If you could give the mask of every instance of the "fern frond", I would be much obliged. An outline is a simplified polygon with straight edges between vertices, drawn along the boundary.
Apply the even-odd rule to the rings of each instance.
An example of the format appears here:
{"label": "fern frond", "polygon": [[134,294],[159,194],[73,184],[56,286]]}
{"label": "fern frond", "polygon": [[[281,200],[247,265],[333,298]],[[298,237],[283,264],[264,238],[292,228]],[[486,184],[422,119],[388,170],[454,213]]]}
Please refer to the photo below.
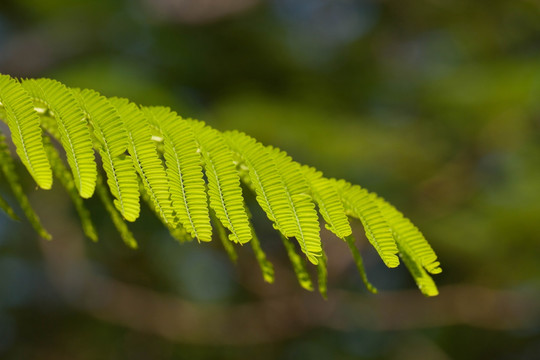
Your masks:
{"label": "fern frond", "polygon": [[381,213],[378,206],[369,195],[366,189],[364,189],[357,185],[352,185],[349,183],[341,180],[339,181],[334,181],[342,200],[345,209],[348,214],[358,219],[362,222],[367,237],[369,241],[377,251],[385,264],[390,268],[399,266],[399,260],[396,255],[398,252],[397,246],[385,218]]}
{"label": "fern frond", "polygon": [[235,131],[233,132],[225,132],[224,135],[228,145],[234,152],[238,154],[244,165],[247,166],[249,173],[249,180],[245,180],[255,191],[257,201],[268,217],[274,224],[274,228],[278,229],[282,234],[288,237],[296,236],[297,230],[297,226],[293,220],[294,216],[291,203],[286,195],[287,189],[283,182],[271,155],[266,147],[254,139],[243,133]]}
{"label": "fern frond", "polygon": [[221,135],[218,131],[207,126],[204,123],[196,121],[190,121],[193,130],[202,153],[205,168],[205,172],[208,180],[208,192],[210,200],[210,205],[215,212],[218,218],[227,229],[231,231],[229,235],[229,239],[234,242],[242,244],[248,242],[251,238],[251,232],[248,217],[244,208],[242,192],[239,179],[230,149],[226,145]]}
{"label": "fern frond", "polygon": [[434,296],[438,295],[438,290],[433,280],[429,275],[424,269],[421,264],[417,262],[415,258],[414,253],[411,249],[406,242],[399,242],[398,247],[400,255],[409,271],[413,277],[418,287],[423,294],[427,296]]}
{"label": "fern frond", "polygon": [[[265,280],[272,283],[274,276],[272,264],[267,260],[248,216],[250,210],[245,206],[240,180],[255,193],[257,202],[280,235],[301,287],[314,290],[305,259],[318,266],[319,290],[326,297],[327,281],[326,260],[320,237],[319,212],[330,231],[347,242],[361,276],[370,291],[375,292],[375,288],[368,282],[359,252],[355,245],[348,216],[360,219],[368,240],[388,267],[399,266],[399,254],[423,293],[430,296],[438,292],[428,272],[434,274],[441,272],[436,255],[419,230],[393,206],[365,189],[345,181],[325,178],[321,172],[293,161],[286,153],[276,148],[263,145],[247,135],[236,131],[222,133],[198,121],[183,119],[170,109],[162,107],[139,107],[125,99],[107,98],[92,90],[72,90],[57,81],[44,79],[22,81],[0,74],[0,117],[7,123],[19,158],[40,187],[46,189],[51,187],[53,173],[71,197],[78,212],[86,235],[94,240],[97,236],[82,199],[90,197],[95,190],[125,243],[135,248],[137,244],[125,221],[134,221],[139,217],[141,196],[175,239],[182,241],[210,241],[212,237],[212,222],[217,226],[218,234],[231,258],[237,259],[232,242],[242,244],[250,241]],[[40,223],[17,179],[12,156],[0,133],[0,169],[32,225],[42,237],[51,238]],[[57,151],[50,145],[49,137],[61,143],[65,151],[72,176]],[[93,148],[99,151],[103,166],[98,172]],[[13,209],[0,197],[0,207],[13,216]],[[290,240],[293,236],[298,241],[300,252]],[[107,175],[107,184],[103,183],[102,172]]]}
{"label": "fern frond", "polygon": [[442,272],[440,264],[437,260],[437,256],[421,232],[412,224],[410,220],[404,217],[402,213],[383,199],[373,194],[369,195],[378,206],[381,212],[387,221],[392,231],[394,237],[397,244],[407,248],[409,256],[415,262],[420,263],[430,274],[437,274]]}
{"label": "fern frond", "polygon": [[43,238],[49,240],[53,237],[49,234],[43,227],[38,216],[31,206],[29,201],[22,188],[15,170],[15,165],[7,146],[5,137],[0,132],[0,169],[2,172],[16,199],[28,220],[37,233]]}
{"label": "fern frond", "polygon": [[85,89],[75,94],[80,105],[94,129],[94,134],[99,144],[99,150],[102,160],[104,169],[107,175],[107,183],[111,192],[115,199],[114,202],[115,206],[122,215],[128,221],[134,221],[138,218],[140,211],[138,182],[136,173],[131,160],[125,156],[128,144],[128,140],[124,124],[116,110],[105,97],[92,90]]}
{"label": "fern frond", "polygon": [[167,167],[167,175],[173,208],[181,224],[192,236],[200,241],[211,241],[212,229],[210,222],[206,193],[201,164],[201,156],[192,130],[188,124],[175,113],[166,108],[160,107],[143,107],[142,109],[148,119],[160,132],[163,137],[165,162]]}
{"label": "fern frond", "polygon": [[268,147],[270,153],[279,171],[286,190],[285,195],[294,215],[288,220],[287,225],[295,228],[295,236],[302,250],[312,264],[318,264],[318,259],[322,254],[321,240],[319,234],[320,230],[318,216],[315,210],[315,206],[311,198],[308,185],[303,176],[299,164],[295,162],[284,152],[276,148]]}
{"label": "fern frond", "polygon": [[174,219],[172,216],[172,207],[169,197],[169,185],[167,179],[166,173],[161,160],[158,155],[156,147],[153,141],[149,124],[144,114],[135,104],[131,103],[126,99],[115,98],[111,98],[110,101],[117,111],[125,125],[128,141],[128,151],[133,161],[134,166],[140,177],[146,190],[150,196],[159,214],[166,222],[174,225]]}
{"label": "fern frond", "polygon": [[319,210],[325,221],[327,229],[333,232],[339,238],[344,239],[352,233],[349,221],[345,212],[334,182],[323,177],[321,172],[307,166],[303,166],[302,170],[310,186],[313,197],[318,206]]}
{"label": "fern frond", "polygon": [[82,198],[88,198],[92,196],[95,188],[97,172],[93,148],[87,123],[84,115],[72,93],[62,84],[54,80],[46,79],[30,79],[22,81],[22,85],[35,101],[45,106],[53,115],[56,120],[58,131],[62,145],[66,152],[68,162],[71,168],[76,186]]}
{"label": "fern frond", "polygon": [[7,123],[11,132],[11,138],[16,147],[17,153],[31,175],[39,186],[44,189],[50,189],[52,185],[52,174],[50,165],[47,159],[43,145],[39,116],[35,113],[33,104],[31,99],[19,82],[13,79],[8,75],[0,74],[0,103],[4,110]]}

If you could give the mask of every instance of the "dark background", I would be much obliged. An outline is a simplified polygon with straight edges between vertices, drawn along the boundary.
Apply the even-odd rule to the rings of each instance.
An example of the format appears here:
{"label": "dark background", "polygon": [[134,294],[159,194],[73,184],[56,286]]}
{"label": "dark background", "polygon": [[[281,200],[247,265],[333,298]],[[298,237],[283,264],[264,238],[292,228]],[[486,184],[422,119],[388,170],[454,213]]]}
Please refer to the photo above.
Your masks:
{"label": "dark background", "polygon": [[[198,118],[221,130],[237,129],[285,150],[300,162],[315,166],[330,177],[344,178],[381,194],[417,224],[439,254],[444,272],[434,278],[441,289],[437,298],[424,299],[404,269],[386,269],[361,234],[361,226],[354,224],[369,275],[381,293],[373,296],[365,290],[344,244],[323,231],[323,241],[329,257],[329,301],[299,288],[278,239],[261,212],[253,208],[259,236],[276,268],[276,284],[265,284],[248,248],[240,249],[239,264],[230,263],[218,240],[206,245],[175,243],[147,209],[131,228],[139,241],[139,250],[125,248],[97,201],[86,201],[100,233],[98,244],[84,238],[67,195],[58,186],[49,192],[37,190],[27,175],[23,175],[25,186],[38,213],[55,238],[51,243],[39,239],[25,221],[17,223],[0,214],[0,357],[4,359],[528,359],[540,359],[540,190],[540,4],[532,0],[495,1],[437,0],[394,1],[356,0],[141,0],[135,1],[1,0],[0,5],[0,72],[17,77],[51,77],[73,87],[91,87],[108,96],[122,96],[144,105],[169,105],[182,116]],[[1,196],[13,200],[4,183],[0,184]]]}

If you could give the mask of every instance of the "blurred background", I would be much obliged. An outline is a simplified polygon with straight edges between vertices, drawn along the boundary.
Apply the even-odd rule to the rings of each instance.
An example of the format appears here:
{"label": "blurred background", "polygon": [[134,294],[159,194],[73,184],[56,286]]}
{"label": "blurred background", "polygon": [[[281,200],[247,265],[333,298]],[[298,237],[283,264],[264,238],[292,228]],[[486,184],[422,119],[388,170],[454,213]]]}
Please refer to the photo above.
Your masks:
{"label": "blurred background", "polygon": [[[393,1],[385,0],[87,0],[1,0],[0,5],[0,72],[17,77],[51,77],[73,87],[92,88],[108,96],[123,96],[141,104],[170,106],[183,116],[197,118],[221,130],[237,129],[287,151],[294,159],[322,170],[326,176],[344,178],[378,193],[402,210],[423,232],[441,258],[443,273],[435,277],[441,295],[424,299],[403,267],[388,270],[369,246],[358,223],[354,224],[370,279],[381,290],[377,296],[366,292],[345,245],[326,231],[322,232],[329,265],[329,300],[300,288],[273,228],[248,198],[260,239],[276,269],[276,283],[265,284],[249,248],[239,249],[240,260],[232,265],[218,240],[210,244],[177,244],[147,209],[131,227],[139,242],[139,250],[126,248],[96,200],[87,201],[101,238],[97,244],[85,239],[68,197],[60,187],[47,192],[38,190],[21,168],[26,190],[54,241],[41,241],[26,221],[16,223],[0,213],[0,359],[536,359],[540,358],[540,4],[534,0],[494,1],[438,0]],[[4,183],[0,184],[1,196],[13,200]]]}

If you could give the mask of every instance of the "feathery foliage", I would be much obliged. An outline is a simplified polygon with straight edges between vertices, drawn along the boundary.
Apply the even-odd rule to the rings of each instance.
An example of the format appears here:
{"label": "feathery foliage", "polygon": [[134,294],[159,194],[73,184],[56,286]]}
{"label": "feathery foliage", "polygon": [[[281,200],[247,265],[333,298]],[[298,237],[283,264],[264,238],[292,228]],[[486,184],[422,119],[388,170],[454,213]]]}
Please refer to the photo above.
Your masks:
{"label": "feathery foliage", "polygon": [[90,198],[94,192],[97,174],[93,148],[90,135],[87,121],[72,92],[62,84],[54,80],[46,79],[30,79],[22,81],[22,85],[31,96],[38,108],[43,105],[56,120],[57,130],[60,135],[60,140],[66,152],[68,162],[72,170],[76,186],[82,198]]}
{"label": "feathery foliage", "polygon": [[52,185],[52,173],[43,147],[39,116],[35,113],[33,104],[20,83],[8,76],[0,74],[0,101],[5,111],[7,123],[12,135],[12,140],[16,147],[19,157],[39,186],[44,189],[50,189]]}
{"label": "feathery foliage", "polygon": [[160,134],[164,143],[164,156],[167,169],[167,176],[173,209],[182,225],[191,236],[201,241],[211,241],[212,231],[207,203],[207,199],[201,164],[201,156],[192,130],[188,123],[182,119],[175,113],[163,107],[142,107],[143,111],[150,122]]}
{"label": "feathery foliage", "polygon": [[352,234],[352,231],[349,222],[338,193],[335,187],[334,182],[323,177],[321,172],[309,167],[305,166],[302,169],[306,178],[310,185],[313,198],[318,206],[320,212],[326,223],[326,227],[338,237],[342,239]]}
{"label": "feathery foliage", "polygon": [[210,200],[210,205],[215,212],[218,218],[231,233],[229,237],[231,241],[242,244],[248,242],[251,238],[251,232],[248,217],[244,207],[242,192],[240,185],[240,180],[236,170],[231,150],[227,147],[225,142],[220,133],[201,122],[195,121],[189,121],[195,133],[196,139],[202,154],[205,170],[206,177],[208,178],[208,193]]}
{"label": "feathery foliage", "polygon": [[321,239],[319,234],[320,230],[318,216],[315,210],[315,206],[309,193],[309,188],[301,171],[299,164],[295,162],[284,152],[278,149],[269,147],[269,152],[277,167],[286,190],[285,195],[293,213],[292,221],[293,229],[293,233],[297,240],[300,246],[302,251],[315,266],[318,262],[318,258],[322,255]]}
{"label": "feathery foliage", "polygon": [[[324,221],[327,229],[347,243],[366,287],[373,292],[377,290],[367,280],[360,253],[356,247],[348,217],[356,218],[362,223],[368,240],[388,267],[398,267],[400,256],[424,295],[431,296],[439,293],[430,275],[442,272],[435,253],[420,231],[400,212],[380,197],[346,181],[326,178],[320,171],[298,163],[280,149],[264,145],[247,135],[236,131],[220,132],[200,121],[184,119],[168,108],[138,106],[126,99],[107,98],[92,90],[71,89],[52,79],[18,80],[0,73],[0,118],[7,124],[19,158],[40,188],[51,189],[54,175],[70,196],[80,217],[84,232],[90,239],[97,240],[97,235],[82,199],[91,197],[96,192],[124,242],[135,249],[137,244],[125,221],[134,222],[140,215],[140,198],[144,200],[173,236],[180,241],[195,239],[206,242],[212,240],[212,224],[233,262],[238,255],[233,245],[250,243],[266,282],[274,282],[274,271],[255,232],[243,190],[252,191],[259,205],[280,235],[300,285],[309,291],[314,289],[306,260],[317,266],[319,292],[326,298],[327,286],[326,256],[321,244],[319,215]],[[0,132],[0,168],[17,201],[31,224],[42,237],[50,238],[30,204],[16,174],[16,164],[4,136]],[[13,218],[17,217],[9,204],[0,196],[0,208]],[[98,170],[94,153],[98,153],[104,171]],[[54,144],[61,144],[64,151],[60,154]],[[63,153],[72,172],[64,165]],[[295,237],[297,245],[289,239]]]}
{"label": "feathery foliage", "polygon": [[397,256],[398,250],[396,243],[386,219],[381,212],[378,205],[369,195],[368,191],[357,185],[351,185],[350,183],[340,180],[335,183],[342,200],[344,208],[347,214],[360,220],[364,227],[367,238],[379,254],[381,258],[388,267],[392,268],[399,266],[399,260]]}
{"label": "feathery foliage", "polygon": [[287,190],[278,171],[277,167],[268,150],[254,139],[242,133],[236,131],[223,133],[228,145],[237,155],[242,162],[247,166],[249,173],[249,180],[248,184],[256,194],[257,201],[272,222],[274,227],[286,236],[290,237],[295,235],[295,227],[293,210],[286,196]]}
{"label": "feathery foliage", "polygon": [[135,169],[131,160],[124,157],[128,144],[128,136],[123,122],[114,106],[104,97],[92,90],[86,90],[76,94],[80,105],[94,129],[94,134],[99,146],[99,152],[103,163],[103,167],[107,176],[107,182],[112,194],[115,198],[114,203],[118,210],[127,221],[135,221],[139,215],[140,210],[139,199],[139,189]]}
{"label": "feathery foliage", "polygon": [[127,150],[131,157],[136,170],[139,175],[145,190],[149,196],[162,219],[168,223],[173,223],[172,212],[172,206],[170,202],[168,184],[164,167],[158,154],[156,146],[152,138],[150,126],[144,114],[137,105],[128,101],[127,99],[111,98],[111,103],[116,109],[121,118],[124,123],[127,134]]}

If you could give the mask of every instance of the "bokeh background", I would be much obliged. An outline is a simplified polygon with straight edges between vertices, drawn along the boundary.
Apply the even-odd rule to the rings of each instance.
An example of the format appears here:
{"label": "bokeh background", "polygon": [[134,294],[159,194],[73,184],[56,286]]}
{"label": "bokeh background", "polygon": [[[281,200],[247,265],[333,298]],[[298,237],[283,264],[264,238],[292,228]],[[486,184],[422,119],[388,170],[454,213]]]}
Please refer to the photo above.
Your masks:
{"label": "bokeh background", "polygon": [[[318,167],[329,177],[344,178],[385,196],[417,224],[439,254],[444,272],[435,277],[441,292],[437,298],[424,299],[404,269],[386,269],[363,238],[360,226],[355,224],[369,276],[381,292],[374,296],[365,290],[345,245],[323,231],[324,246],[329,255],[329,300],[299,288],[279,241],[262,214],[252,207],[259,235],[276,269],[275,285],[264,283],[250,250],[241,248],[238,264],[232,264],[219,244],[177,244],[147,209],[131,228],[139,241],[139,250],[125,248],[97,201],[87,201],[100,233],[98,244],[84,238],[67,195],[58,187],[49,192],[37,191],[27,175],[23,175],[25,187],[44,223],[54,236],[52,243],[39,240],[26,221],[17,224],[0,213],[0,359],[524,359],[540,359],[540,4],[533,0],[493,1],[443,0],[132,0],[1,0],[0,5],[0,72],[19,77],[52,77],[74,87],[90,87],[110,96],[123,96],[141,104],[170,106],[183,116],[201,119],[220,130],[237,129],[289,152],[295,160]],[[5,184],[0,184],[1,195],[12,200]]]}

